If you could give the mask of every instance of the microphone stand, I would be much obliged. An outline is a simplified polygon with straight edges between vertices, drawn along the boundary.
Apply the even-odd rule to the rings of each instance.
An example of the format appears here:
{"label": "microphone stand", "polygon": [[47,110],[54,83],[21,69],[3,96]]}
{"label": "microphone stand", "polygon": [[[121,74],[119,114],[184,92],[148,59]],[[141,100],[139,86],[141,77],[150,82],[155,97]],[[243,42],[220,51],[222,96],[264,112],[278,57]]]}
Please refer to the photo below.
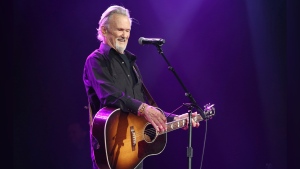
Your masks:
{"label": "microphone stand", "polygon": [[181,85],[185,92],[185,96],[187,96],[191,102],[192,103],[184,103],[184,105],[188,107],[189,129],[189,146],[187,149],[188,165],[188,169],[191,169],[192,163],[193,150],[191,144],[192,146],[192,122],[191,124],[192,118],[192,110],[195,106],[197,109],[197,113],[198,111],[203,120],[207,119],[203,111],[197,104],[195,100],[191,94],[187,89],[178,75],[175,71],[173,67],[171,66],[169,62],[166,58],[161,48],[162,44],[155,44],[156,48],[157,47],[159,54],[161,54],[164,59],[167,63],[168,65],[168,69],[173,72],[173,73]]}

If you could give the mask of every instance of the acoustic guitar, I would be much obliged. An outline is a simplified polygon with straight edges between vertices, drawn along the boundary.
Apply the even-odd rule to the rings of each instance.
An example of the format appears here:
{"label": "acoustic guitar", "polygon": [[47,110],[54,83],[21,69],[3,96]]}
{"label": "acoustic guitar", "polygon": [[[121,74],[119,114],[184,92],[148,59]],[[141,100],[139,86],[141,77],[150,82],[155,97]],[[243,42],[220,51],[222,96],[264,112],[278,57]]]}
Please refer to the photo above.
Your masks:
{"label": "acoustic guitar", "polygon": [[[135,115],[131,113],[122,112],[119,108],[114,108],[104,107],[97,112],[93,120],[92,133],[93,137],[97,139],[98,143],[98,147],[94,150],[94,154],[97,165],[102,169],[133,169],[141,163],[146,157],[160,154],[165,148],[167,141],[167,133],[183,127],[188,124],[187,123],[188,118],[178,120],[167,123],[167,131],[163,132],[157,132],[153,126],[144,117]],[[214,105],[209,104],[205,106],[204,113],[207,119],[211,119],[215,114],[215,110]],[[197,122],[204,120],[199,114],[191,119]]]}

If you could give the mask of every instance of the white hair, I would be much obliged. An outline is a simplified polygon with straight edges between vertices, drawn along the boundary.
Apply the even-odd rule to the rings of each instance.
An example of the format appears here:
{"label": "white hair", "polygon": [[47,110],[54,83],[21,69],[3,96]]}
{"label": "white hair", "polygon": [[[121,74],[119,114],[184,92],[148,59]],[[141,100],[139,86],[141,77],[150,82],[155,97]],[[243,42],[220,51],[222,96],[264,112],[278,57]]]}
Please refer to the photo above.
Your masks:
{"label": "white hair", "polygon": [[106,11],[104,11],[99,21],[99,27],[97,29],[98,33],[97,34],[97,38],[99,41],[103,41],[103,37],[104,38],[101,31],[101,27],[104,26],[107,28],[109,27],[109,21],[110,17],[114,14],[119,14],[124,15],[128,17],[130,21],[130,26],[132,23],[132,18],[130,18],[129,10],[121,6],[115,5],[113,5],[106,9]]}

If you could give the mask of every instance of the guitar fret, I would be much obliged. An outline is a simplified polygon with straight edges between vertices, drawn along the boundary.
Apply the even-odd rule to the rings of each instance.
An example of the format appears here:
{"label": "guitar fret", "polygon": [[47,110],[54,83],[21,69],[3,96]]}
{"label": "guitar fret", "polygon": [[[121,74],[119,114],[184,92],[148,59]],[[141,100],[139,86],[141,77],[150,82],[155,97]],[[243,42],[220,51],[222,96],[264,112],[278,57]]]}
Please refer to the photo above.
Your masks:
{"label": "guitar fret", "polygon": [[167,126],[168,130],[166,131],[170,131],[175,130],[182,127],[186,124],[186,120],[184,118],[183,120],[175,121],[168,123]]}

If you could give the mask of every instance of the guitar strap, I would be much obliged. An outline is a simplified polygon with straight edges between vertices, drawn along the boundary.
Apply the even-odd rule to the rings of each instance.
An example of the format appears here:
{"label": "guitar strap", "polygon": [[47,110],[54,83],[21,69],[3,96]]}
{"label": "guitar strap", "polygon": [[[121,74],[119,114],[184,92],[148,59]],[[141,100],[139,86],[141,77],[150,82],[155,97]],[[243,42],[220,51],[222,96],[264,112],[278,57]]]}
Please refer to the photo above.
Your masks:
{"label": "guitar strap", "polygon": [[93,123],[93,115],[90,103],[88,103],[89,117],[89,121],[90,129],[92,129]]}
{"label": "guitar strap", "polygon": [[143,84],[142,86],[145,93],[148,99],[149,105],[153,106],[154,107],[158,107],[152,96],[151,96],[144,83]]}
{"label": "guitar strap", "polygon": [[[158,107],[156,103],[148,90],[142,80],[142,87],[143,91],[146,96],[148,100],[148,104],[154,107]],[[140,77],[136,67],[134,66],[133,65],[133,69],[138,79]]]}

